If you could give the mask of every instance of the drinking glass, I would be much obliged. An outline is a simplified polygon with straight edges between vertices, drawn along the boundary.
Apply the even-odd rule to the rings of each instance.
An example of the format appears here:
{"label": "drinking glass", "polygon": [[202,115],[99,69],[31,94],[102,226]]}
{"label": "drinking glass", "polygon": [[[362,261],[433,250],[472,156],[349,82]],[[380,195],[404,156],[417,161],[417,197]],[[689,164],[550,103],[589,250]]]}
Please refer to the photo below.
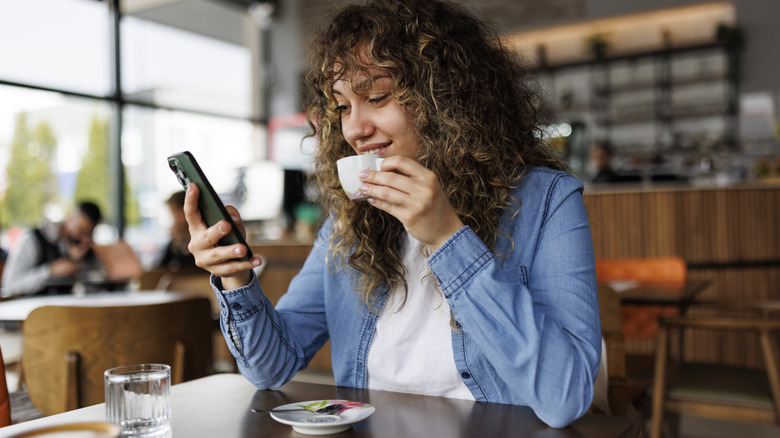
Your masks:
{"label": "drinking glass", "polygon": [[104,372],[106,407],[106,421],[119,425],[123,437],[155,437],[171,435],[170,366],[163,364],[138,364],[115,367]]}

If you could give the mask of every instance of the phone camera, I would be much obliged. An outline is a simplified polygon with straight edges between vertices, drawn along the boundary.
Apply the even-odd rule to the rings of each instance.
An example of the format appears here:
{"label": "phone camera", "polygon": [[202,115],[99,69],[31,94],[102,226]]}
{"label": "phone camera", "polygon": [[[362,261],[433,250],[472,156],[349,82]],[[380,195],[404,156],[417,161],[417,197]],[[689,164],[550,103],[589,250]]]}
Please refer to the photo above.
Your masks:
{"label": "phone camera", "polygon": [[180,185],[185,188],[188,184],[187,179],[183,171],[177,164],[172,162],[170,165],[171,168],[174,172]]}

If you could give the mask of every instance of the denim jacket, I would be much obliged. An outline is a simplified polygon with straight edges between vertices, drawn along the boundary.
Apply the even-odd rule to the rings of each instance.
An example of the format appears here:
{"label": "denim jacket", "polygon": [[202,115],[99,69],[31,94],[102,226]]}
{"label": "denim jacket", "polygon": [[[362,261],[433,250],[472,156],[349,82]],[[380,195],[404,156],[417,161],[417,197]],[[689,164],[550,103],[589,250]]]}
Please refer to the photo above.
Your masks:
{"label": "denim jacket", "polygon": [[[523,204],[518,214],[505,217],[499,228],[511,238],[500,237],[492,253],[468,226],[461,228],[426,260],[454,314],[456,330],[451,331],[455,364],[463,380],[476,400],[530,406],[541,420],[554,427],[564,427],[584,413],[591,403],[595,378],[599,367],[601,340],[594,257],[590,228],[582,197],[582,185],[569,174],[545,168],[529,168],[513,196]],[[217,276],[211,280],[221,304],[221,327],[242,374],[259,389],[280,387],[306,366],[325,341],[330,340],[333,371],[337,386],[367,387],[367,358],[377,320],[387,295],[379,295],[372,313],[352,288],[355,272],[326,258],[332,223],[326,221],[306,262],[274,309],[255,278],[247,286],[224,292]]]}

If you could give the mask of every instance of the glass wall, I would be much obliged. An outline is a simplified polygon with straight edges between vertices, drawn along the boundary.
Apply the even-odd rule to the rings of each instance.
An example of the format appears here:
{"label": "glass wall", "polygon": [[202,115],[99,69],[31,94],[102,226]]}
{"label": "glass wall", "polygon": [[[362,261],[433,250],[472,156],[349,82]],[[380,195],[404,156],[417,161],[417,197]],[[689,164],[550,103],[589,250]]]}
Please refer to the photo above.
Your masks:
{"label": "glass wall", "polygon": [[34,226],[45,220],[59,221],[75,199],[92,199],[99,203],[109,219],[114,214],[108,201],[111,197],[110,189],[114,183],[110,180],[108,162],[108,146],[111,115],[111,105],[104,101],[64,95],[60,93],[0,85],[0,195],[0,220],[7,234],[3,243],[5,249],[14,245],[14,237],[20,226]]}
{"label": "glass wall", "polygon": [[127,99],[151,104],[209,112],[247,118],[251,116],[251,55],[248,48],[126,15],[122,20],[122,88]]}
{"label": "glass wall", "polygon": [[0,79],[16,82],[105,96],[111,92],[110,70],[111,66],[109,44],[110,19],[105,3],[85,0],[3,0],[0,5]]}
{"label": "glass wall", "polygon": [[[151,267],[167,240],[170,217],[164,201],[180,187],[167,165],[167,155],[189,149],[199,161],[218,192],[228,196],[242,186],[246,169],[265,164],[265,124],[252,118],[251,52],[243,45],[224,41],[152,21],[149,17],[123,16],[120,23],[119,63],[115,64],[111,46],[113,23],[109,3],[90,0],[3,0],[0,4],[0,192],[0,225],[2,229],[2,248],[12,249],[19,230],[46,220],[59,221],[76,200],[88,199],[97,202],[107,216],[95,239],[107,243],[122,235],[135,249],[145,267]],[[113,79],[114,65],[121,65],[121,97],[117,97]],[[266,218],[278,215],[282,200],[274,205],[258,215]]]}
{"label": "glass wall", "polygon": [[139,221],[128,221],[126,239],[132,242],[145,265],[152,265],[159,250],[159,243],[166,241],[167,231],[171,218],[164,202],[171,194],[181,189],[174,175],[168,167],[166,157],[176,152],[188,150],[194,155],[217,192],[223,195],[223,201],[235,204],[227,199],[238,186],[238,176],[241,168],[249,165],[253,152],[255,128],[249,121],[217,117],[178,111],[129,106],[124,110],[122,145],[122,157],[127,181],[137,200],[139,209]]}

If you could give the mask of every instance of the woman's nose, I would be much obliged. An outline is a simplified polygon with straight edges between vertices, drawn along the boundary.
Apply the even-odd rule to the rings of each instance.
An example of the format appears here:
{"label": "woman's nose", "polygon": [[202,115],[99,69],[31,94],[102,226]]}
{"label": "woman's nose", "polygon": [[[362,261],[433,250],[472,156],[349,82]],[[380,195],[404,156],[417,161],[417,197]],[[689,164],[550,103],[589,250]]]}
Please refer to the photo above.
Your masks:
{"label": "woman's nose", "polygon": [[352,142],[369,136],[373,133],[374,125],[369,115],[365,111],[357,109],[353,107],[349,115],[346,119],[342,117],[342,128],[344,137],[347,141]]}

